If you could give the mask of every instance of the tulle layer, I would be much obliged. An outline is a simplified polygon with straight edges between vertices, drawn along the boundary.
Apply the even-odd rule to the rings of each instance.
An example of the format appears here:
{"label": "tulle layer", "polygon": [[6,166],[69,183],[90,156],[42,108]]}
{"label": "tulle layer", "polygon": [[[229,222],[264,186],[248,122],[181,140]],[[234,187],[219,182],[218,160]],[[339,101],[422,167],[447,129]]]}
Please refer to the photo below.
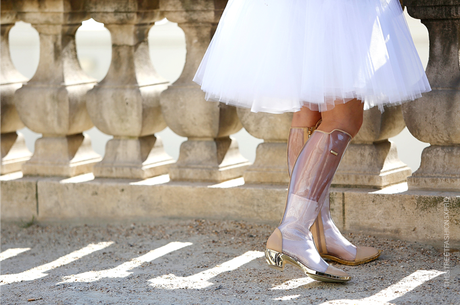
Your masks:
{"label": "tulle layer", "polygon": [[332,109],[336,103],[343,103],[356,98],[363,100],[366,109],[378,105],[381,111],[386,104],[398,104],[415,99],[431,89],[413,42],[398,0],[229,0],[219,25],[194,79],[206,93],[206,99],[250,109],[254,112],[280,113],[298,111],[304,105],[313,110],[324,111]]}

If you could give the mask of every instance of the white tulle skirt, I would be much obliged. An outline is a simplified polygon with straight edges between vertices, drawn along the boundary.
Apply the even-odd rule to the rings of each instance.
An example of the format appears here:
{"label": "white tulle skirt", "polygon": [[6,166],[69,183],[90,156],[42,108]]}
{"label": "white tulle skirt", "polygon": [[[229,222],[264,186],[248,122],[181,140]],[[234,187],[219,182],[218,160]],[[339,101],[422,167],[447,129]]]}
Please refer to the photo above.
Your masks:
{"label": "white tulle skirt", "polygon": [[194,79],[206,94],[206,100],[219,101],[231,105],[249,108],[254,112],[284,113],[298,111],[303,105],[317,111],[331,110],[337,103],[344,103],[356,98],[365,103],[365,109],[377,106],[383,111],[383,105],[396,104],[416,99],[431,89],[413,42],[404,16],[398,0],[229,0],[215,34]]}

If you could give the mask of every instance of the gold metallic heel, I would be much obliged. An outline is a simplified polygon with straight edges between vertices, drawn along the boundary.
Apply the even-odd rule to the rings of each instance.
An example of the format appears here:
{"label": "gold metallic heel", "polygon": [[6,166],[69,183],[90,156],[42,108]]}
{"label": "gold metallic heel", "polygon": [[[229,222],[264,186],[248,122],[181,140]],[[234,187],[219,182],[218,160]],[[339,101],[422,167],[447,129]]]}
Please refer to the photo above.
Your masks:
{"label": "gold metallic heel", "polygon": [[265,256],[267,264],[272,268],[283,271],[286,263],[290,264],[300,269],[308,276],[316,280],[326,282],[343,283],[349,281],[352,277],[347,276],[329,273],[328,271],[336,273],[338,270],[331,266],[329,266],[326,272],[319,272],[311,269],[306,266],[300,262],[298,260],[287,255],[271,249],[265,249]]}
{"label": "gold metallic heel", "polygon": [[267,249],[265,251],[265,255],[266,261],[269,266],[270,267],[276,269],[280,271],[284,271],[285,262],[284,261],[282,257],[283,254],[273,250]]}

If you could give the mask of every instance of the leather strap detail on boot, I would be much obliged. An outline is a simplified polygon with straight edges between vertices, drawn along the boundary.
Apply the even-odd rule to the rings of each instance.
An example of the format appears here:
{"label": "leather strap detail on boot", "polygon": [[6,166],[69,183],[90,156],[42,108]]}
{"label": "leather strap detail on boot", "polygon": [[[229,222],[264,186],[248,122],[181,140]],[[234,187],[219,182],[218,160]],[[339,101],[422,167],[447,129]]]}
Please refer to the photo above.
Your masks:
{"label": "leather strap detail on boot", "polygon": [[307,140],[308,140],[309,134],[308,128],[304,127],[291,127],[289,134],[287,148],[287,161],[288,173],[290,177],[291,175],[292,169],[294,165],[299,154]]}
{"label": "leather strap detail on boot", "polygon": [[266,248],[272,250],[274,250],[281,253],[282,251],[282,236],[281,231],[277,228],[276,228],[267,241]]}
{"label": "leather strap detail on boot", "polygon": [[326,241],[324,233],[324,229],[322,221],[321,212],[319,212],[318,216],[315,221],[310,230],[313,236],[314,241],[317,249],[320,254],[326,254],[328,253],[326,245]]}
{"label": "leather strap detail on boot", "polygon": [[318,243],[319,239],[318,227],[318,223],[317,218],[311,227],[310,230],[310,231],[312,235],[314,243],[315,243],[316,248],[320,254],[322,254],[320,250],[320,244]]}
{"label": "leather strap detail on boot", "polygon": [[[288,142],[287,152],[288,168],[288,173],[290,177],[292,170],[292,168],[303,146],[307,141],[312,134],[318,127],[321,123],[323,119],[319,119],[315,125],[316,126],[310,127],[291,127],[290,130]],[[296,151],[291,151],[292,147],[289,146],[293,145],[291,143],[291,137],[293,136],[294,130],[297,130],[302,131],[303,135],[303,143],[299,143],[299,145],[293,149]]]}

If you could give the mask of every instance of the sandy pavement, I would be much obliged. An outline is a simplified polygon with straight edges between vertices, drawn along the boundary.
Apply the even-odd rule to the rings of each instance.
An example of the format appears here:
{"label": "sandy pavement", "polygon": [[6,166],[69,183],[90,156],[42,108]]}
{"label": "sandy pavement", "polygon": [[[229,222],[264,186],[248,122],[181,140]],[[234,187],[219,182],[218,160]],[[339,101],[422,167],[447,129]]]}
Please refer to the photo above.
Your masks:
{"label": "sandy pavement", "polygon": [[346,284],[334,284],[318,282],[305,277],[301,271],[288,265],[283,273],[272,269],[267,266],[262,255],[266,240],[275,227],[269,225],[235,221],[183,220],[156,220],[148,223],[93,224],[89,225],[35,224],[25,229],[14,223],[1,223],[1,269],[0,284],[2,304],[225,304],[378,304],[460,304],[460,252],[451,252],[448,266],[444,266],[443,251],[427,245],[398,241],[361,234],[346,234],[347,238],[355,244],[378,247],[384,251],[379,260],[363,265],[354,267],[333,264],[349,273],[354,278]]}

